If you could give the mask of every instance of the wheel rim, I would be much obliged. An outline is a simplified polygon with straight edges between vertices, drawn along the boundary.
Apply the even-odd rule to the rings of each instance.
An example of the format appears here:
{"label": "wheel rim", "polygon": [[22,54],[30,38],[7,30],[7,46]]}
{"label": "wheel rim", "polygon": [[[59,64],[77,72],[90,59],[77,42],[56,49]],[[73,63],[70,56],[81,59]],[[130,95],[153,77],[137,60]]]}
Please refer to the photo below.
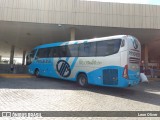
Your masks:
{"label": "wheel rim", "polygon": [[37,70],[36,72],[36,76],[39,76],[39,71]]}
{"label": "wheel rim", "polygon": [[86,82],[86,79],[84,77],[80,77],[80,80],[79,81],[80,85],[84,86]]}

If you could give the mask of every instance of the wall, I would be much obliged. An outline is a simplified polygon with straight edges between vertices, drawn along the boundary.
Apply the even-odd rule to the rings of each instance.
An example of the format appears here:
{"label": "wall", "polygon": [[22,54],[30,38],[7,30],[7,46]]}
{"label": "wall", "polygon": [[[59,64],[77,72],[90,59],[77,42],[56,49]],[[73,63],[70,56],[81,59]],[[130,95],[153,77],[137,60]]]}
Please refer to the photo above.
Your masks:
{"label": "wall", "polygon": [[0,20],[9,21],[33,22],[40,23],[45,23],[66,24],[80,25],[101,26],[117,27],[134,28],[147,28],[160,29],[160,6],[152,5],[129,4],[111,3],[89,2],[78,0],[0,0]]}

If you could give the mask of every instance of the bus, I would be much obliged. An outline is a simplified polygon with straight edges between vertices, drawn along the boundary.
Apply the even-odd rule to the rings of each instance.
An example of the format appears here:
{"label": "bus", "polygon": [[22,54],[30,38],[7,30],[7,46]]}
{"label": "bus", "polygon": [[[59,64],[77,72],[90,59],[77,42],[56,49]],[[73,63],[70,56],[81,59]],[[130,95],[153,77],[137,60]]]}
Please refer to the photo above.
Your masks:
{"label": "bus", "polygon": [[116,87],[126,87],[133,86],[138,84],[140,80],[140,71],[141,51],[141,47],[140,43],[137,38],[130,35],[116,35],[114,36],[104,37],[91,39],[79,40],[64,42],[60,42],[48,44],[41,45],[34,48],[27,56],[27,61],[28,69],[29,73],[34,75],[37,77],[42,76],[56,78],[64,80],[68,80],[75,81],[81,86],[85,87],[89,84],[101,86]]}

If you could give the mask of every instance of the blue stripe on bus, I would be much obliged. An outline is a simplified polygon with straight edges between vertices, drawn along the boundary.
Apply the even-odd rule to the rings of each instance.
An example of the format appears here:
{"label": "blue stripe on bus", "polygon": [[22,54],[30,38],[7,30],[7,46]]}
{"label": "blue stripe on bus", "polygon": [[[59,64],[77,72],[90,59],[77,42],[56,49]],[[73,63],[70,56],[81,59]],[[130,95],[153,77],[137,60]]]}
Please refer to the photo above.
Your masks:
{"label": "blue stripe on bus", "polygon": [[70,57],[67,57],[66,60],[67,63]]}
{"label": "blue stripe on bus", "polygon": [[75,58],[72,63],[71,67],[71,71],[73,69],[78,59],[78,57],[75,57]]}

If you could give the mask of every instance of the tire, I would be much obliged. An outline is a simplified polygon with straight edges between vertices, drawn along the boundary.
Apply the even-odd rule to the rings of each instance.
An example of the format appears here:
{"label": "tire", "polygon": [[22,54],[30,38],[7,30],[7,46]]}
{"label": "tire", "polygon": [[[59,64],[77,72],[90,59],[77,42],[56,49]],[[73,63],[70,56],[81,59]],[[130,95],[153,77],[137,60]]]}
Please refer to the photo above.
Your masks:
{"label": "tire", "polygon": [[86,75],[84,74],[79,74],[77,78],[77,80],[78,84],[82,87],[87,87],[88,85],[88,79]]}
{"label": "tire", "polygon": [[35,71],[35,75],[38,79],[40,77],[39,73],[39,69],[36,69]]}

